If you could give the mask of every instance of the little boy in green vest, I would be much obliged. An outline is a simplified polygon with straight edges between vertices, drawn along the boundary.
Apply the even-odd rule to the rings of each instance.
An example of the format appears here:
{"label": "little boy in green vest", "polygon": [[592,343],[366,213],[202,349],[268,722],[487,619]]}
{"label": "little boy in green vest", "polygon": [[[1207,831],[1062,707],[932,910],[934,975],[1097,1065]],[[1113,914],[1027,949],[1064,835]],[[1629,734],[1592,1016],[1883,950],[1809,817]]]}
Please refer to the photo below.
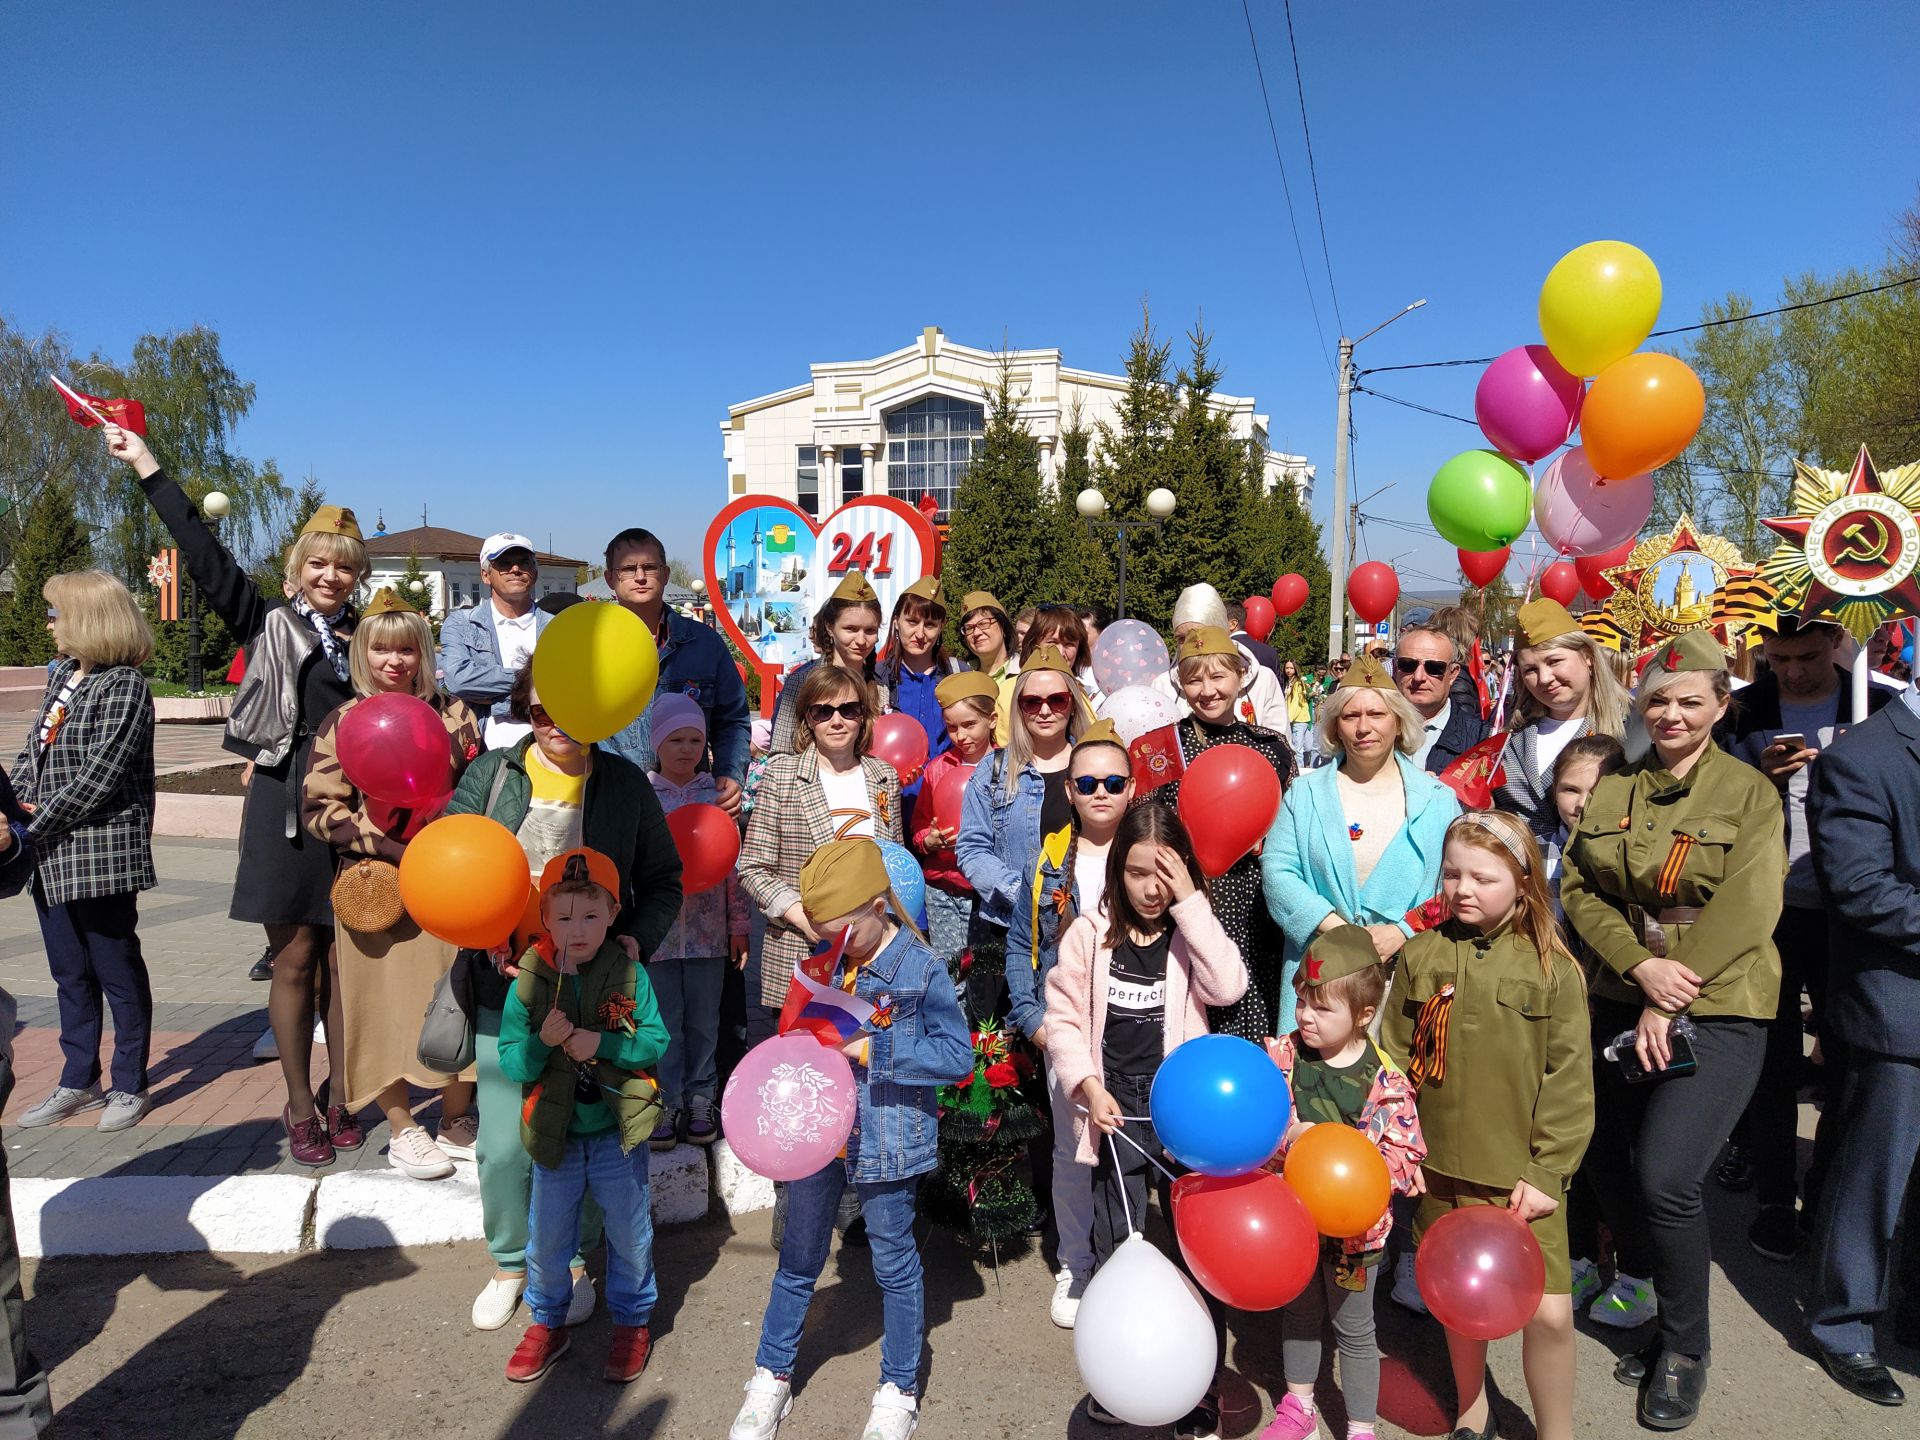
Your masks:
{"label": "little boy in green vest", "polygon": [[566,1320],[583,1198],[590,1192],[605,1214],[608,1306],[615,1323],[603,1378],[625,1384],[644,1372],[650,1349],[648,1322],[658,1294],[651,1250],[648,1138],[660,1114],[659,1088],[647,1070],[664,1054],[669,1041],[646,975],[607,934],[618,907],[619,875],[611,859],[596,851],[580,847],[553,858],[542,872],[539,887],[546,935],[526,952],[502,1013],[498,1059],[504,1075],[523,1084],[522,1139],[534,1163],[526,1261],[527,1300],[534,1320],[506,1366],[508,1380],[525,1383],[541,1377],[570,1348]]}

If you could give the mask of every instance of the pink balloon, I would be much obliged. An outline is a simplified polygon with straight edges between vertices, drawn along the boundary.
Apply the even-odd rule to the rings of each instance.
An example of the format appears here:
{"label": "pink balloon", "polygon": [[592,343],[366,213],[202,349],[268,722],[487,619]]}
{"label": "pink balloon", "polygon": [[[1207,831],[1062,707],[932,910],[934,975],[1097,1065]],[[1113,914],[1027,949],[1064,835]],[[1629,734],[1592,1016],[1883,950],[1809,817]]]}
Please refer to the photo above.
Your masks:
{"label": "pink balloon", "polygon": [[336,734],[337,755],[347,780],[364,795],[401,808],[428,808],[444,802],[455,789],[451,738],[438,713],[426,702],[409,694],[387,693],[360,700],[340,718]]}
{"label": "pink balloon", "polygon": [[777,1181],[799,1180],[817,1172],[841,1153],[856,1117],[856,1089],[847,1057],[807,1033],[797,1032],[771,1038],[750,1050],[732,1072],[722,1098],[722,1122],[729,1145],[740,1161],[758,1174]]}
{"label": "pink balloon", "polygon": [[1566,442],[1576,428],[1585,393],[1584,382],[1563,368],[1544,345],[1526,345],[1506,351],[1487,366],[1475,391],[1476,420],[1495,448],[1512,458],[1529,462],[1542,458]]}
{"label": "pink balloon", "polygon": [[1535,1315],[1544,1294],[1544,1257],[1528,1225],[1503,1206],[1466,1206],[1445,1214],[1427,1228],[1416,1253],[1416,1281],[1434,1317],[1456,1334],[1489,1342],[1517,1332]]}
{"label": "pink balloon", "polygon": [[1544,537],[1562,555],[1577,556],[1604,553],[1635,537],[1648,518],[1653,505],[1653,482],[1650,474],[1619,480],[1603,480],[1594,469],[1583,445],[1561,454],[1551,462],[1537,484],[1534,502],[1534,519]]}

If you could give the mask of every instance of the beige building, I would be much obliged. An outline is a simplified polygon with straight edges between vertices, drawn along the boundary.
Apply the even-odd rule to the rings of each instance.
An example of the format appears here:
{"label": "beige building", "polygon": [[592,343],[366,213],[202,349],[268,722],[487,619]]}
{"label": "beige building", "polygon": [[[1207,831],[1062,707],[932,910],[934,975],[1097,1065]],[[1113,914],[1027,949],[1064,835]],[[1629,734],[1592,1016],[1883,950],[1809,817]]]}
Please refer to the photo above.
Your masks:
{"label": "beige building", "polygon": [[[928,327],[914,344],[869,360],[813,363],[808,382],[730,406],[722,430],[729,499],[753,493],[782,497],[817,518],[860,495],[892,495],[914,505],[930,494],[939,507],[938,520],[948,520],[959,480],[980,443],[985,421],[984,388],[998,382],[998,353],[950,342],[938,327]],[[1060,433],[1078,421],[1094,434],[1097,455],[1099,422],[1117,425],[1125,378],[1067,367],[1057,348],[1013,351],[1011,376],[1021,415],[1038,442],[1043,480],[1050,483],[1062,456]],[[1266,449],[1266,479],[1270,488],[1286,482],[1309,504],[1315,470],[1304,457]],[[1268,416],[1256,413],[1254,399],[1216,394],[1214,402],[1231,417],[1235,434],[1269,447]]]}

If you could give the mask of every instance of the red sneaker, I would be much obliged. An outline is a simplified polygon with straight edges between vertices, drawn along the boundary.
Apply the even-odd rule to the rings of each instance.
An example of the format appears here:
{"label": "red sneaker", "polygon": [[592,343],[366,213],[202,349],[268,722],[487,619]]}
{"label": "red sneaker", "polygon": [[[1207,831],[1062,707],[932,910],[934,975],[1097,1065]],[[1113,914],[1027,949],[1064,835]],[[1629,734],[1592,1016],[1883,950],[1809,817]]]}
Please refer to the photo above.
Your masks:
{"label": "red sneaker", "polygon": [[602,1378],[612,1383],[628,1383],[638,1378],[645,1370],[650,1354],[650,1331],[646,1325],[636,1327],[614,1325]]}
{"label": "red sneaker", "polygon": [[341,1151],[352,1151],[361,1148],[365,1138],[364,1131],[357,1118],[349,1113],[344,1105],[332,1105],[326,1109],[326,1128],[334,1149]]}
{"label": "red sneaker", "polygon": [[538,1323],[530,1325],[507,1363],[506,1375],[509,1380],[518,1383],[532,1382],[544,1375],[570,1348],[568,1332],[563,1328],[550,1329]]}

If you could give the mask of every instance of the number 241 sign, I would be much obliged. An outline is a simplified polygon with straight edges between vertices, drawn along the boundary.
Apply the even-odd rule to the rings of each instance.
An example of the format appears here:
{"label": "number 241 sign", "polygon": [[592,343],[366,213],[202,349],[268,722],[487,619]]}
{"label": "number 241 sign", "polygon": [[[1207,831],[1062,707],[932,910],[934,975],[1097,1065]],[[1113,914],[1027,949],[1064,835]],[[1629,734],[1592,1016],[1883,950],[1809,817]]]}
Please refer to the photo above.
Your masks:
{"label": "number 241 sign", "polygon": [[770,714],[780,678],[795,665],[815,657],[809,636],[813,616],[850,571],[862,571],[880,596],[883,625],[900,593],[924,574],[938,572],[939,539],[926,515],[901,501],[883,495],[856,498],[818,523],[790,502],[768,496],[746,496],[729,503],[710,524],[705,543],[705,577],[717,621],[762,677],[762,710]]}

